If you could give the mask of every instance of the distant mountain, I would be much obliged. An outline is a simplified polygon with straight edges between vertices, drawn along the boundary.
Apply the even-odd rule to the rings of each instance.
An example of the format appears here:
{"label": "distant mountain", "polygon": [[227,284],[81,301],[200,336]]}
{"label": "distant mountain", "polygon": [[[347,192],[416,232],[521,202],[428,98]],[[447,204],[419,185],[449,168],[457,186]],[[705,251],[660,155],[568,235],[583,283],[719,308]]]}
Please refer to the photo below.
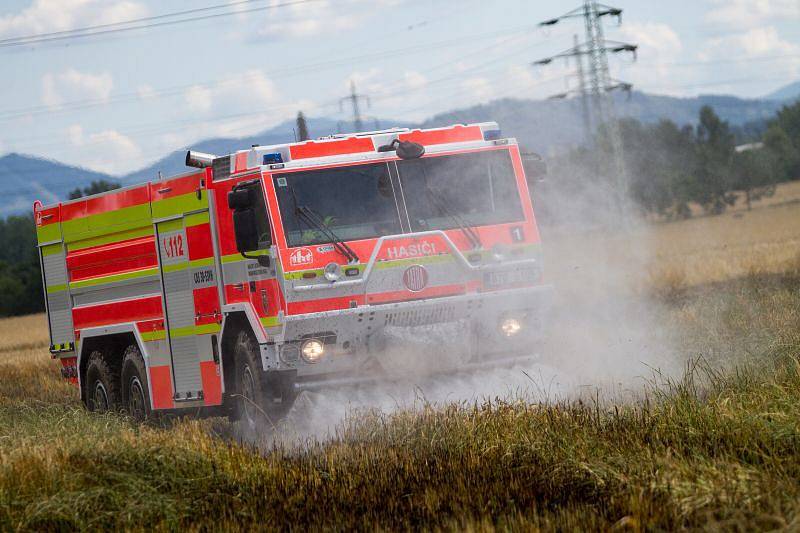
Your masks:
{"label": "distant mountain", "polygon": [[[478,122],[492,120],[498,122],[505,135],[516,137],[522,145],[544,154],[551,154],[556,150],[582,142],[583,134],[580,98],[564,100],[531,100],[503,99],[472,107],[436,115],[423,123],[423,127],[433,127],[456,123]],[[722,119],[737,127],[769,119],[781,108],[783,102],[745,99],[729,96],[706,95],[692,98],[681,98],[634,92],[629,96],[615,95],[615,106],[619,116],[635,118],[643,122],[654,122],[666,118],[680,125],[696,123],[700,108],[705,105],[711,105]]]}
{"label": "distant mountain", "polygon": [[[270,129],[251,136],[236,138],[217,138],[200,141],[175,151],[158,161],[144,168],[124,176],[120,179],[125,183],[134,183],[157,179],[159,170],[165,176],[173,175],[186,170],[185,163],[185,156],[188,149],[214,154],[222,155],[248,148],[254,144],[265,145],[288,143],[295,141],[295,121],[291,120],[282,123]],[[325,118],[308,118],[307,122],[310,136],[314,138],[333,134],[341,131],[353,131],[353,126],[351,122],[343,122]],[[365,127],[371,129],[377,126],[383,128],[407,126],[411,124],[394,121],[381,120],[379,124],[367,123]]]}
{"label": "distant mountain", "polygon": [[791,83],[763,97],[764,99],[771,100],[779,100],[783,101],[790,100],[794,100],[800,98],[800,81]]}
{"label": "distant mountain", "polygon": [[69,192],[80,186],[84,186],[92,181],[103,179],[117,181],[109,175],[77,167],[65,165],[60,162],[14,153],[0,157],[0,185],[4,191],[3,200],[0,204],[0,216],[30,211],[34,200],[38,199],[46,203],[55,202],[68,196]]}

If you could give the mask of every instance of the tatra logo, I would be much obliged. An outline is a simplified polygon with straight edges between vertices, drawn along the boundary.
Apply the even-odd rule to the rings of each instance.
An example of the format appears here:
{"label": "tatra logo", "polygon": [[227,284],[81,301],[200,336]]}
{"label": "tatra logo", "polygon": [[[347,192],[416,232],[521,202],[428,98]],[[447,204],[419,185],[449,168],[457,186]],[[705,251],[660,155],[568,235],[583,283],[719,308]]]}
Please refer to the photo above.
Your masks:
{"label": "tatra logo", "polygon": [[290,253],[290,265],[304,265],[309,264],[313,262],[313,254],[311,250],[306,248],[300,248]]}
{"label": "tatra logo", "polygon": [[422,265],[414,265],[405,270],[403,277],[403,282],[407,289],[413,292],[420,292],[428,285],[428,272]]}
{"label": "tatra logo", "polygon": [[418,243],[414,243],[404,247],[403,245],[391,247],[387,249],[387,255],[390,260],[409,258],[432,255],[437,254],[435,243],[427,241],[423,241]]}

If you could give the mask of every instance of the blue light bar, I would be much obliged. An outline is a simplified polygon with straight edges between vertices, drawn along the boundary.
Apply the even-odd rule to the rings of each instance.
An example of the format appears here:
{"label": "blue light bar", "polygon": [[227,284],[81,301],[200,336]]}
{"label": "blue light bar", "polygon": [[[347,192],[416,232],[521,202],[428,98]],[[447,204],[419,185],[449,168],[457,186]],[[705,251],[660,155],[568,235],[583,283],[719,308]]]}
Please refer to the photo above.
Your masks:
{"label": "blue light bar", "polygon": [[268,153],[263,155],[263,160],[262,165],[274,164],[277,163],[283,163],[282,155],[279,151],[275,153]]}
{"label": "blue light bar", "polygon": [[483,135],[485,141],[491,141],[496,140],[501,138],[501,131],[500,129],[497,129],[493,130],[488,130],[484,131]]}

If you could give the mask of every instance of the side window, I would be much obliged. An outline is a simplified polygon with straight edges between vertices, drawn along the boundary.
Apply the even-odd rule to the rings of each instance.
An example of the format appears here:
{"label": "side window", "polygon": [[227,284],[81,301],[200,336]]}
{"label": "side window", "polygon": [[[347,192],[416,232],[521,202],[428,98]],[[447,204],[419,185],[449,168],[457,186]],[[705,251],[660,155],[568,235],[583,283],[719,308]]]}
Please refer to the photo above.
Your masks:
{"label": "side window", "polygon": [[272,243],[270,223],[262,188],[261,183],[259,182],[252,187],[253,203],[253,208],[255,212],[255,220],[258,237],[258,249],[268,249]]}

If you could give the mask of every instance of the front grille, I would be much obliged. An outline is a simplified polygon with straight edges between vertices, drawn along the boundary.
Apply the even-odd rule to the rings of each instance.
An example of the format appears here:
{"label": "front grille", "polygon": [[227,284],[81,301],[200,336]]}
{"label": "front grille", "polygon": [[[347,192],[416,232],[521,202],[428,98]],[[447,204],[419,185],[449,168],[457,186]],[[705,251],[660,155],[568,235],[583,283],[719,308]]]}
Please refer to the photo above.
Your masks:
{"label": "front grille", "polygon": [[455,306],[447,305],[421,309],[414,309],[388,313],[386,316],[386,326],[411,327],[422,325],[454,321],[456,316],[456,311]]}

